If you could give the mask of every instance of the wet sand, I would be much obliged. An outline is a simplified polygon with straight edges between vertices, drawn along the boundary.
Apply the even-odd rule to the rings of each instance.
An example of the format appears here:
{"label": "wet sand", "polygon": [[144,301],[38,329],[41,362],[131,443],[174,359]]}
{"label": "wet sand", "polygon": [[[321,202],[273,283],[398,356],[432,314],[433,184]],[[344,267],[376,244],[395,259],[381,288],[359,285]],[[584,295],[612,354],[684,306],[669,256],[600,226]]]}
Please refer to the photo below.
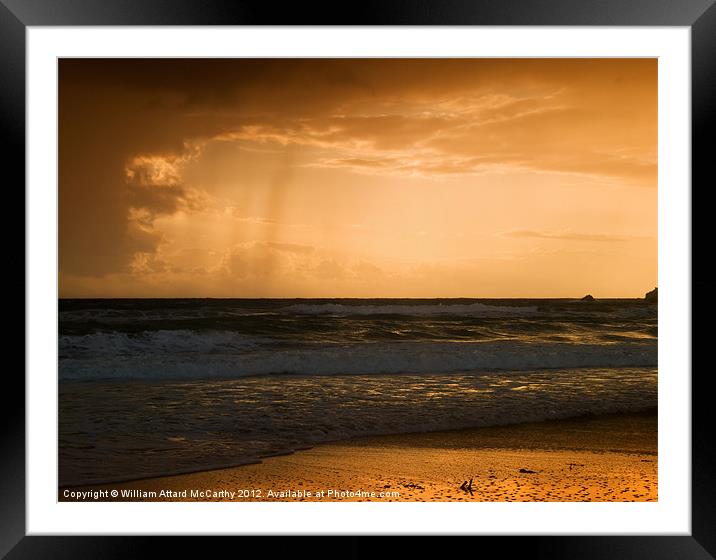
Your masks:
{"label": "wet sand", "polygon": [[[59,489],[59,501],[426,501],[657,501],[657,416],[655,412],[598,416],[511,426],[364,438],[321,445],[289,455],[266,458],[259,464],[121,483]],[[120,494],[113,499],[112,491]]]}

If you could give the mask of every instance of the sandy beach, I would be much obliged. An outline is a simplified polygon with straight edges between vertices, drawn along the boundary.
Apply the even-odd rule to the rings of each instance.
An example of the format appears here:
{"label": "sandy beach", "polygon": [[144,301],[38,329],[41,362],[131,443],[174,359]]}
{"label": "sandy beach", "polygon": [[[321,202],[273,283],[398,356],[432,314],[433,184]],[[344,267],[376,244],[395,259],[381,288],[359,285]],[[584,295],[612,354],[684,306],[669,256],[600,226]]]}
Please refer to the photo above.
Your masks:
{"label": "sandy beach", "polygon": [[231,468],[111,484],[59,489],[59,501],[464,501],[657,501],[657,415],[654,411],[634,414],[618,414],[508,426],[363,438],[321,445],[289,455],[264,458],[261,463]]}

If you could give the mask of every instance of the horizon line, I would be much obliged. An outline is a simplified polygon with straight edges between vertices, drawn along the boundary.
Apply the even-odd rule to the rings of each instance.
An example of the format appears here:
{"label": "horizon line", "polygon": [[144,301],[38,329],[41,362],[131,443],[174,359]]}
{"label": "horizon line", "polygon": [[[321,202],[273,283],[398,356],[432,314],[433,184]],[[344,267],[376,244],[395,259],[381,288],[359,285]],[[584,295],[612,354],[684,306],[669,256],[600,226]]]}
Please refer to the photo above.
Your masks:
{"label": "horizon line", "polygon": [[[367,297],[345,296],[321,296],[317,297],[305,296],[286,296],[282,297],[266,296],[149,296],[59,296],[57,300],[174,300],[178,299],[191,300],[311,300],[378,300],[382,299],[421,300],[455,300],[466,299],[475,300],[479,299],[490,300],[518,300],[522,299],[545,300],[580,300],[590,294],[586,294],[582,296],[513,296],[509,297],[487,296],[440,296],[436,297],[424,296],[405,297],[397,296],[379,296]],[[600,297],[592,296],[595,301],[601,300],[624,299],[645,300],[644,296],[606,296]]]}

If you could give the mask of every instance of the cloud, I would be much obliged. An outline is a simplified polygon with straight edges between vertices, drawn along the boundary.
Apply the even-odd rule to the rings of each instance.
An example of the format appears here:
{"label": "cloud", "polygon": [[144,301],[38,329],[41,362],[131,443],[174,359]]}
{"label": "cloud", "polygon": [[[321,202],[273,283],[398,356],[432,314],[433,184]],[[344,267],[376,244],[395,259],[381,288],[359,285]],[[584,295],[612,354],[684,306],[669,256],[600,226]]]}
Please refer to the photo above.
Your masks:
{"label": "cloud", "polygon": [[618,110],[619,121],[604,107],[596,107],[581,99],[571,90],[545,86],[542,90],[531,92],[532,97],[513,97],[505,95],[483,95],[436,103],[412,104],[386,108],[394,112],[375,114],[309,115],[294,119],[255,121],[218,134],[212,140],[253,145],[300,146],[318,151],[305,166],[321,168],[341,168],[358,173],[376,175],[416,175],[424,177],[492,173],[506,171],[568,173],[653,182],[656,175],[655,112],[652,116],[653,129],[644,134],[623,131],[637,129],[631,121],[643,119],[642,110],[631,116]]}
{"label": "cloud", "polygon": [[305,268],[305,263],[315,251],[315,247],[300,244],[273,242],[252,241],[238,244],[225,250],[214,270],[224,276],[242,279],[250,277],[264,279],[277,275],[293,274]]}
{"label": "cloud", "polygon": [[278,251],[299,254],[311,254],[315,252],[315,247],[308,245],[293,243],[267,242],[257,243],[254,246],[261,246]]}
{"label": "cloud", "polygon": [[156,219],[182,212],[191,214],[201,212],[207,208],[210,196],[202,191],[185,185],[182,181],[182,168],[189,162],[197,158],[201,151],[199,146],[195,145],[181,153],[153,154],[137,156],[129,160],[125,167],[127,211],[127,235],[132,239],[145,241],[144,246],[137,246],[131,255],[128,266],[133,274],[153,274],[159,272],[165,272],[173,269],[156,254],[164,240],[164,234],[156,228]]}
{"label": "cloud", "polygon": [[272,282],[290,278],[292,283],[302,287],[329,283],[344,282],[358,284],[367,284],[384,276],[382,269],[375,264],[365,260],[339,254],[309,245],[289,243],[252,241],[236,245],[224,251],[215,267],[209,270],[209,274],[217,274],[227,280],[254,283],[252,290],[256,290],[259,284],[264,288],[269,289]]}
{"label": "cloud", "polygon": [[519,162],[506,163],[504,158],[499,162],[487,156],[468,157],[452,156],[426,152],[427,153],[399,156],[375,156],[347,158],[331,158],[321,159],[306,166],[317,168],[347,169],[357,173],[372,175],[416,176],[435,179],[463,175],[473,175],[485,173],[503,173],[511,171],[526,171],[530,169]]}
{"label": "cloud", "polygon": [[197,159],[201,153],[202,145],[197,143],[185,146],[185,150],[180,153],[146,154],[133,157],[125,164],[125,177],[129,194],[130,208],[141,208],[154,215],[169,214],[182,210],[189,211],[198,211],[204,208],[207,196],[198,189],[187,187],[184,183],[182,177],[183,168],[189,163]]}
{"label": "cloud", "polygon": [[645,237],[635,236],[622,236],[610,234],[604,234],[584,233],[565,231],[545,231],[523,230],[505,232],[502,236],[516,238],[530,238],[574,241],[603,242],[622,242],[643,239]]}

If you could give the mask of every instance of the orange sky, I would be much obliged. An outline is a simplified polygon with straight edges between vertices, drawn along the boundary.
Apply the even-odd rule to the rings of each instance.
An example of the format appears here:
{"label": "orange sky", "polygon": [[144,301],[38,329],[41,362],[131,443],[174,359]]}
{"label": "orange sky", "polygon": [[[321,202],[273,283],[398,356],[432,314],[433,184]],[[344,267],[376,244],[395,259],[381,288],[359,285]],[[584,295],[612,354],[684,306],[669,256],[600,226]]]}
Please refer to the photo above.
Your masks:
{"label": "orange sky", "polygon": [[60,297],[578,297],[590,292],[596,297],[640,297],[657,284],[657,67],[656,59],[548,59],[230,60],[70,59],[60,61],[59,199]]}

